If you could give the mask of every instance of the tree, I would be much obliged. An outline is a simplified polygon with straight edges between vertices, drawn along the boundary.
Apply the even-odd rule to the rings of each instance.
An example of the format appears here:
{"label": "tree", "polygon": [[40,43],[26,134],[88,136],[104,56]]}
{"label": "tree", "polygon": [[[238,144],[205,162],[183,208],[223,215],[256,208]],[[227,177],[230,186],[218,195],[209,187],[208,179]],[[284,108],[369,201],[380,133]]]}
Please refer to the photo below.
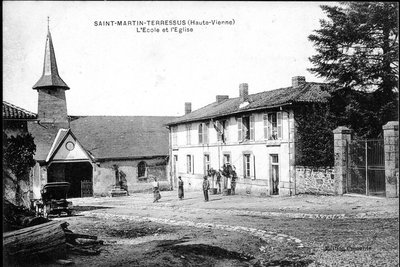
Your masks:
{"label": "tree", "polygon": [[3,131],[3,167],[9,168],[16,176],[19,179],[23,179],[24,175],[28,173],[30,167],[32,167],[35,165],[35,161],[33,157],[36,150],[36,146],[33,138],[31,134],[27,134],[8,137]]}
{"label": "tree", "polygon": [[296,165],[315,167],[325,167],[334,165],[334,157],[333,159],[334,151],[333,134],[332,130],[336,128],[336,121],[333,114],[330,112],[329,103],[323,104],[310,104],[306,106],[297,107],[295,114],[295,119],[297,124],[296,133],[297,138],[296,143]]}
{"label": "tree", "polygon": [[[328,18],[320,21],[320,28],[307,38],[314,43],[317,54],[309,58],[314,67],[309,69],[312,72],[341,88],[348,88],[371,93],[370,102],[366,105],[371,113],[375,113],[380,127],[388,121],[398,119],[397,107],[398,103],[398,4],[393,2],[343,2],[338,6],[321,6],[322,10],[326,13]],[[354,102],[347,109],[357,108]]]}

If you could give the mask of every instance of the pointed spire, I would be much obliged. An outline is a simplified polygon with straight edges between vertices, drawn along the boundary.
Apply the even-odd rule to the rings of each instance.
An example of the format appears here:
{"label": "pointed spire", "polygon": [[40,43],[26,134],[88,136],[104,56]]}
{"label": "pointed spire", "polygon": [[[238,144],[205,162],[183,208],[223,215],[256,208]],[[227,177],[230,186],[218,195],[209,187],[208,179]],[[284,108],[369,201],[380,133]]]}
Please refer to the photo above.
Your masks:
{"label": "pointed spire", "polygon": [[48,18],[48,31],[47,35],[45,48],[44,63],[42,76],[39,80],[33,87],[33,89],[39,89],[45,87],[59,87],[67,91],[69,88],[65,82],[61,78],[58,73],[58,71],[55,54],[53,44],[49,27],[49,16]]}

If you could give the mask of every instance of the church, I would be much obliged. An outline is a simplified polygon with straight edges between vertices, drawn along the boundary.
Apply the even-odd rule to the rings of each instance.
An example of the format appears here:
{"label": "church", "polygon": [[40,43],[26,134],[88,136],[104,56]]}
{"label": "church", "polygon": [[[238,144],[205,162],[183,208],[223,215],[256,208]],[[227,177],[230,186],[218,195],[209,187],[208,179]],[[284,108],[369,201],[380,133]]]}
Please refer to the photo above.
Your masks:
{"label": "church", "polygon": [[43,74],[33,87],[38,93],[38,112],[36,120],[28,122],[28,131],[33,135],[36,146],[35,160],[37,164],[31,169],[30,177],[33,199],[40,199],[40,191],[47,182],[67,182],[71,184],[68,197],[107,196],[125,195],[150,189],[150,181],[153,176],[159,178],[160,186],[166,189],[170,188],[168,161],[169,161],[169,133],[165,124],[176,117],[166,116],[69,116],[67,110],[66,92],[71,89],[59,75],[53,43],[49,28],[48,30],[45,47]]}

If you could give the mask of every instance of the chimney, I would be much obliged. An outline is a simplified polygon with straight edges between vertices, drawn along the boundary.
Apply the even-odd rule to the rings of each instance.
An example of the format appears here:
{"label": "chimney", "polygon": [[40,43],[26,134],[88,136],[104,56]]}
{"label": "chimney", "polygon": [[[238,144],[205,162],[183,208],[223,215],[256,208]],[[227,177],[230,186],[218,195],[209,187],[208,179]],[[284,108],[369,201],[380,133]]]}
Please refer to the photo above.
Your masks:
{"label": "chimney", "polygon": [[220,103],[225,100],[229,99],[229,96],[227,95],[216,95],[216,102],[219,103]]}
{"label": "chimney", "polygon": [[192,110],[190,109],[192,109],[191,104],[191,102],[185,102],[185,115],[191,113]]}
{"label": "chimney", "polygon": [[304,76],[295,76],[293,77],[292,78],[292,87],[296,88],[301,86],[305,84],[306,82],[306,80]]}
{"label": "chimney", "polygon": [[241,100],[241,102],[247,101],[248,99],[248,85],[247,83],[243,83],[239,85],[239,96]]}

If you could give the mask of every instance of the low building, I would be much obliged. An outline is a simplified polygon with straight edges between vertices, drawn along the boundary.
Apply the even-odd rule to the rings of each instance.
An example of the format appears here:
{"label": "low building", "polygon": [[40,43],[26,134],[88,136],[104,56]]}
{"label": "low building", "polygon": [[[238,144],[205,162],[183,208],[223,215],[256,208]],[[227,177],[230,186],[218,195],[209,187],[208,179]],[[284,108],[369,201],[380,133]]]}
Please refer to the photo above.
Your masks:
{"label": "low building", "polygon": [[[34,122],[37,118],[36,114],[14,105],[3,100],[2,115],[3,121],[3,150],[6,141],[4,138],[7,138],[28,135],[28,122]],[[29,177],[18,177],[6,166],[4,164],[5,159],[3,158],[3,198],[14,204],[19,205],[30,206],[31,190]]]}
{"label": "low building", "polygon": [[175,186],[178,176],[182,177],[188,189],[200,190],[203,177],[211,167],[216,170],[222,169],[223,164],[228,163],[235,167],[238,177],[236,185],[236,192],[261,195],[290,195],[295,194],[295,182],[296,124],[294,116],[297,108],[309,103],[325,103],[330,96],[327,84],[305,82],[305,77],[297,76],[292,78],[292,85],[288,87],[249,95],[248,84],[244,83],[239,85],[239,97],[234,98],[224,95],[216,95],[216,101],[195,111],[191,111],[191,103],[186,103],[185,115],[169,122],[170,140],[171,176]]}

